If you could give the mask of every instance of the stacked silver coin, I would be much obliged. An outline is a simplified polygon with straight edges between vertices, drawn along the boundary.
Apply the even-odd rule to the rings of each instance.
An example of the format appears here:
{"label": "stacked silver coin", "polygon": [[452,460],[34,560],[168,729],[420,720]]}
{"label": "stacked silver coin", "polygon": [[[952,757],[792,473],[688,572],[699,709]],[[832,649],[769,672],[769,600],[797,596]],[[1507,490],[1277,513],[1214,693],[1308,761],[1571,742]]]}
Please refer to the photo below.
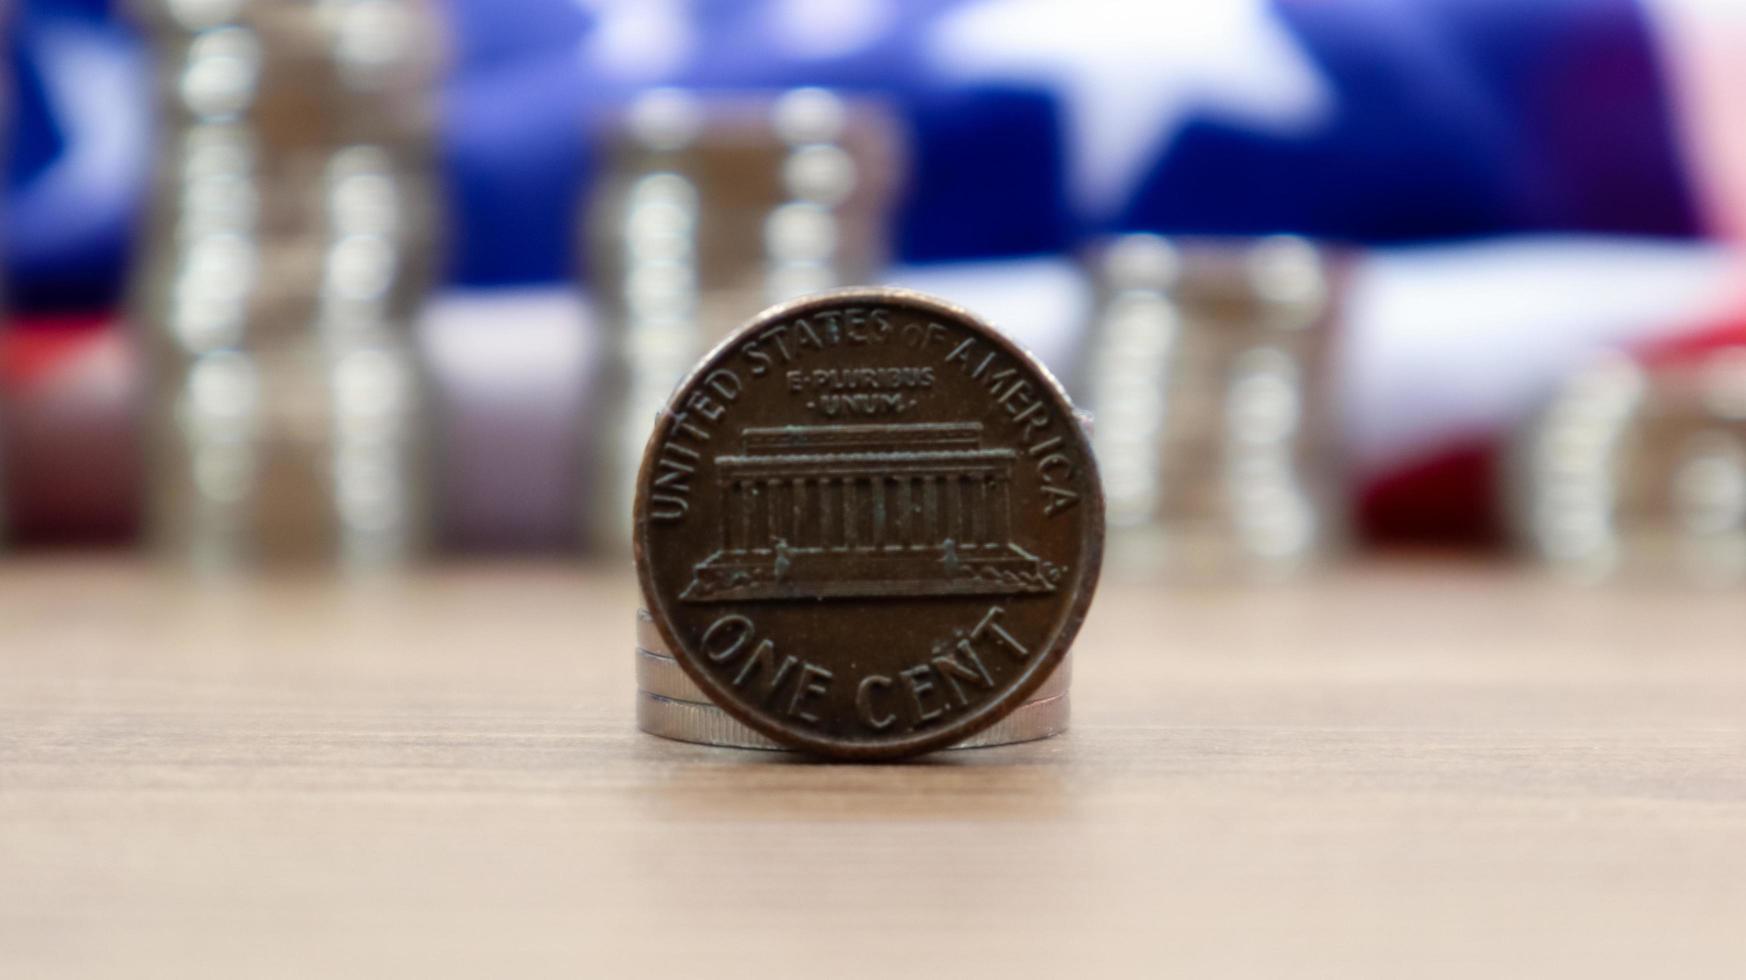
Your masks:
{"label": "stacked silver coin", "polygon": [[1616,576],[1734,585],[1746,582],[1746,348],[1733,347],[1670,363],[1646,366],[1621,354],[1601,355],[1572,376],[1528,428],[1520,442],[1514,468],[1514,510],[1522,536],[1545,562],[1578,578],[1591,580]]}
{"label": "stacked silver coin", "polygon": [[592,546],[610,552],[628,549],[633,480],[654,415],[690,364],[743,320],[767,305],[833,286],[874,280],[886,259],[886,227],[903,155],[896,124],[879,106],[815,89],[800,89],[773,96],[705,96],[673,90],[651,91],[602,124],[603,175],[584,211],[588,265],[582,277],[603,330],[603,365],[590,418],[590,492],[584,520]]}
{"label": "stacked silver coin", "polygon": [[[645,732],[674,740],[730,748],[788,751],[784,747],[743,724],[711,702],[706,694],[688,677],[662,641],[649,613],[639,608],[636,626],[636,709],[639,728]],[[958,749],[992,747],[1045,739],[1065,732],[1069,728],[1072,661],[1070,654],[1028,700],[992,726],[952,747]]]}
{"label": "stacked silver coin", "polygon": [[424,379],[410,328],[432,276],[437,225],[432,156],[435,87],[441,63],[436,11],[422,0],[138,0],[156,57],[161,130],[151,222],[136,272],[132,315],[143,331],[152,369],[150,522],[152,535],[166,551],[208,567],[307,560],[365,566],[398,563],[417,552],[426,538],[428,479],[424,471]]}
{"label": "stacked silver coin", "polygon": [[1287,572],[1330,554],[1342,537],[1334,483],[1337,472],[1326,361],[1336,282],[1327,253],[1307,240],[1285,237],[1254,239],[1173,239],[1132,234],[1110,241],[1089,256],[1098,302],[1075,385],[1075,399],[1098,419],[1094,440],[1106,492],[1111,570],[1158,569],[1187,576]]}

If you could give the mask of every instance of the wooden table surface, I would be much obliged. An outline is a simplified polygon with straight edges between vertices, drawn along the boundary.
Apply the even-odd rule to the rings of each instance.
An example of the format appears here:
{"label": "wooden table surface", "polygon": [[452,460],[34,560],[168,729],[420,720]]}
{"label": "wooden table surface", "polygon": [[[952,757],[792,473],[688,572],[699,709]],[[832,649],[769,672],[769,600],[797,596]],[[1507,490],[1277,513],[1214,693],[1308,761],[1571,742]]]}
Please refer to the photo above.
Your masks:
{"label": "wooden table surface", "polygon": [[669,743],[632,730],[632,587],[629,576],[555,566],[463,565],[351,590],[307,580],[200,589],[143,565],[109,558],[0,561],[0,977],[858,976],[1515,977],[1738,977],[1746,975],[1746,598],[1737,593],[1579,591],[1498,569],[1445,564],[1368,565],[1304,586],[1256,590],[1108,585],[1077,648],[1074,732],[1053,742],[945,755],[901,766],[835,766]]}

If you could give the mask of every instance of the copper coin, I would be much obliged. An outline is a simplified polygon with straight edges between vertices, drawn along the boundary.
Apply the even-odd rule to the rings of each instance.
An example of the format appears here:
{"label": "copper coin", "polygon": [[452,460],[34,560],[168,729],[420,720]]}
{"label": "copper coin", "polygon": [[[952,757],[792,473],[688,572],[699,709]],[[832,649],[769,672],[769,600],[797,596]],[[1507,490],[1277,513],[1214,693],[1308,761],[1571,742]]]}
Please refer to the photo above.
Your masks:
{"label": "copper coin", "polygon": [[[707,703],[709,697],[701,692],[670,655],[639,648],[635,652],[636,685],[640,691],[669,699]],[[1027,703],[1048,699],[1070,692],[1072,657],[1070,653],[1052,674],[1033,694]]]}
{"label": "copper coin", "polygon": [[721,344],[683,381],[655,424],[638,479],[633,532],[639,579],[664,647],[712,702],[776,743],[840,759],[890,759],[953,745],[996,722],[1033,695],[1063,658],[1088,609],[1099,573],[1103,539],[1103,499],[1092,452],[1062,388],[1026,351],[966,311],[906,290],[862,288],[824,293],[765,311]]}
{"label": "copper coin", "polygon": [[[638,691],[636,701],[638,727],[644,732],[673,740],[723,748],[778,750],[786,749],[747,727],[713,705],[662,697],[647,691]],[[1050,738],[1068,731],[1071,715],[1070,695],[1063,695],[1030,701],[1020,706],[996,723],[947,749],[975,749],[1010,745]]]}

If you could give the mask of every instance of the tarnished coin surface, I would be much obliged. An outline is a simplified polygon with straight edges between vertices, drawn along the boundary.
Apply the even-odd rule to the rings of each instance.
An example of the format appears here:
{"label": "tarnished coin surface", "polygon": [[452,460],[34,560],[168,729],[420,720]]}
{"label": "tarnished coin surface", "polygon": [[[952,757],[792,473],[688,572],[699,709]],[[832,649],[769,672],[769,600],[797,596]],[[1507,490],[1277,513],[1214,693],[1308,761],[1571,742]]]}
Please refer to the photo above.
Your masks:
{"label": "tarnished coin surface", "polygon": [[709,354],[681,384],[656,422],[639,474],[634,533],[639,580],[663,646],[714,704],[777,743],[837,758],[899,758],[961,742],[1031,698],[1065,654],[1088,609],[1099,572],[1103,534],[1103,497],[1089,445],[1062,388],[1028,353],[964,310],[922,294],[896,289],[854,289],[821,294],[765,311]]}
{"label": "tarnished coin surface", "polygon": [[[672,656],[657,651],[639,648],[635,651],[637,687],[640,691],[671,699],[707,703],[707,697],[684,672]],[[1071,684],[1072,656],[1070,652],[1050,676],[1032,695],[1027,703],[1048,699],[1069,692]]]}
{"label": "tarnished coin surface", "polygon": [[[668,739],[724,748],[779,750],[788,749],[746,726],[713,705],[663,697],[646,691],[637,693],[638,726],[642,731]],[[1054,697],[1030,701],[1013,710],[998,722],[949,747],[953,750],[997,747],[1050,738],[1068,731],[1071,716],[1069,695],[1061,694]]]}

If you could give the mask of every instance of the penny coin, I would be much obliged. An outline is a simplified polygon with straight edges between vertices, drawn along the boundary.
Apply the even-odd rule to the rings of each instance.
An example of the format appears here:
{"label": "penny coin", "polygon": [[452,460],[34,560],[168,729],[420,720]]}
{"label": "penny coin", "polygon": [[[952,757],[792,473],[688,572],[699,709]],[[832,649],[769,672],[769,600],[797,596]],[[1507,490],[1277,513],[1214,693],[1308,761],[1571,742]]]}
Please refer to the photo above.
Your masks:
{"label": "penny coin", "polygon": [[[726,748],[784,750],[788,748],[747,727],[714,705],[663,697],[646,691],[637,693],[638,727],[644,732],[673,740]],[[954,750],[998,747],[1049,738],[1067,731],[1070,720],[1070,697],[1064,694],[1023,704],[993,725],[948,748]]]}
{"label": "penny coin", "polygon": [[718,346],[683,381],[656,421],[639,474],[633,526],[638,575],[656,631],[687,676],[727,714],[779,744],[843,759],[895,759],[961,742],[1029,700],[1063,658],[1087,611],[1098,578],[1103,542],[1103,497],[1088,442],[1060,385],[1028,353],[975,316],[943,301],[907,290],[863,288],[820,294],[765,311]]}
{"label": "penny coin", "polygon": [[[651,694],[672,699],[707,703],[708,698],[689,678],[670,655],[642,648],[635,650],[636,666],[636,682],[639,690]],[[1070,652],[1051,675],[1033,694],[1027,703],[1048,699],[1068,692],[1071,684],[1072,656]]]}

